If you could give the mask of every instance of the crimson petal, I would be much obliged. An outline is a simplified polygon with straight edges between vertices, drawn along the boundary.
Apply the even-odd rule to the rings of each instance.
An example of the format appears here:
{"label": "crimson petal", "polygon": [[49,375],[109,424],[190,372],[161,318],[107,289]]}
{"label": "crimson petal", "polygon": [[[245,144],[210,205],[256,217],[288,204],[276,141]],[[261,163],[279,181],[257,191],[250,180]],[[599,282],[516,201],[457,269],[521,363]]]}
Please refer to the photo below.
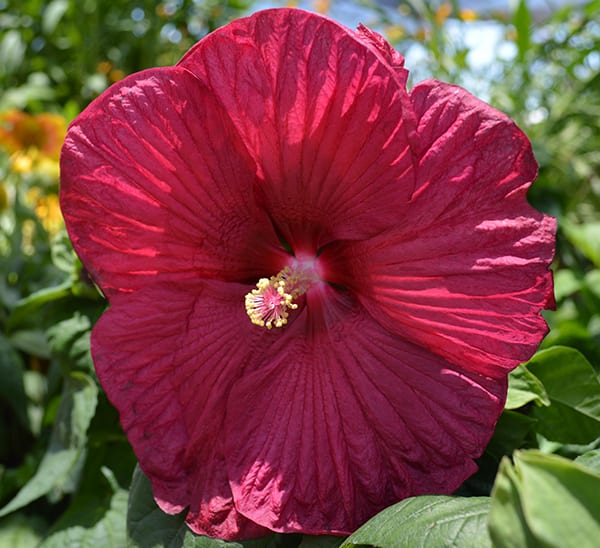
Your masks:
{"label": "crimson petal", "polygon": [[121,422],[143,470],[151,480],[155,498],[163,510],[174,514],[189,506],[187,521],[196,532],[223,538],[246,538],[265,535],[269,532],[243,517],[234,507],[224,462],[222,433],[228,392],[243,372],[243,365],[252,351],[253,340],[264,336],[263,330],[257,330],[248,321],[241,304],[247,287],[236,284],[211,281],[197,281],[193,283],[151,286],[131,294],[113,295],[111,308],[100,318],[92,333],[92,352],[98,376],[109,398],[120,412]]}
{"label": "crimson petal", "polygon": [[307,307],[275,345],[257,352],[243,377],[237,382],[230,393],[226,421],[226,456],[236,508],[250,519],[276,531],[348,534],[379,510],[403,498],[426,493],[451,493],[477,468],[472,460],[479,455],[490,437],[504,401],[506,382],[462,369],[382,329],[350,295],[325,286],[317,294],[309,292]]}
{"label": "crimson petal", "polygon": [[333,269],[343,273],[336,281],[354,288],[363,303],[388,329],[454,362],[491,375],[502,375],[532,355],[548,329],[539,311],[552,305],[552,276],[548,269],[554,250],[555,220],[533,209],[526,201],[526,191],[536,176],[537,168],[528,139],[506,116],[478,100],[460,88],[435,81],[428,81],[413,88],[411,96],[418,119],[419,160],[416,191],[402,221],[389,231],[363,243],[336,246],[325,253],[323,259],[339,265]]}
{"label": "crimson petal", "polygon": [[259,197],[286,240],[297,251],[313,252],[334,239],[364,238],[396,222],[399,211],[414,189],[408,134],[414,130],[407,95],[398,65],[402,62],[397,54],[393,57],[375,37],[364,32],[355,33],[324,17],[299,10],[267,10],[233,22],[209,35],[188,52],[180,63],[204,81],[226,109],[260,168],[263,177]]}
{"label": "crimson petal", "polygon": [[[257,207],[253,198],[253,188],[256,183],[256,167],[223,110],[201,83],[184,68],[170,67],[145,71],[128,77],[99,98],[71,125],[61,156],[61,207],[74,245],[94,279],[107,294],[138,289],[158,277],[163,281],[201,276],[239,280],[264,274],[256,265],[266,266],[275,259],[279,243],[267,216]],[[279,265],[276,261],[272,268],[276,271]]]}

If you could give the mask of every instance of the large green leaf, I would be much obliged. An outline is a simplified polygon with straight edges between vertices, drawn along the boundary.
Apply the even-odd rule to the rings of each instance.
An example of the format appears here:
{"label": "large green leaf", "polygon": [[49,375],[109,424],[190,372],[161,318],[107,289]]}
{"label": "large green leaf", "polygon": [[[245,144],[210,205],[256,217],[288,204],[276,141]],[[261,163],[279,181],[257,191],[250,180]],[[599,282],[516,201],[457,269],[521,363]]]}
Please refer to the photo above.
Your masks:
{"label": "large green leaf", "polygon": [[527,369],[541,381],[551,403],[549,407],[533,407],[532,416],[538,419],[537,431],[549,440],[565,443],[588,444],[600,436],[600,383],[597,375],[592,366],[579,351],[568,347],[553,347],[537,353],[526,365]]}
{"label": "large green leaf", "polygon": [[486,524],[489,501],[488,497],[419,496],[407,499],[382,511],[355,532],[343,543],[341,548],[348,548],[367,545],[379,548],[438,548],[450,546],[459,546],[463,548],[484,548],[491,545]]}
{"label": "large green leaf", "polygon": [[489,512],[489,531],[495,548],[513,548],[531,546],[535,546],[535,540],[527,524],[520,498],[520,490],[519,477],[507,456],[501,462],[492,493],[492,499]]}
{"label": "large green leaf", "polygon": [[600,536],[600,475],[567,459],[554,455],[544,454],[538,451],[522,451],[514,454],[514,467],[508,458],[503,459],[493,491],[489,514],[489,529],[495,548],[510,548],[524,546],[538,546],[562,548],[576,548],[594,546]]}
{"label": "large green leaf", "polygon": [[96,384],[89,376],[82,373],[73,373],[66,377],[60,404],[55,420],[50,443],[36,473],[8,504],[0,510],[0,517],[25,506],[38,498],[51,492],[58,495],[71,488],[73,476],[78,470],[86,443],[86,435],[88,427],[95,411],[98,391]]}
{"label": "large green leaf", "polygon": [[163,512],[154,501],[150,482],[138,466],[134,472],[130,489],[127,514],[127,527],[128,545],[133,547],[148,548],[161,547],[180,548],[274,548],[281,545],[280,539],[283,535],[273,535],[262,539],[234,542],[228,542],[194,534],[187,526],[185,522],[186,511],[176,515],[170,515]]}

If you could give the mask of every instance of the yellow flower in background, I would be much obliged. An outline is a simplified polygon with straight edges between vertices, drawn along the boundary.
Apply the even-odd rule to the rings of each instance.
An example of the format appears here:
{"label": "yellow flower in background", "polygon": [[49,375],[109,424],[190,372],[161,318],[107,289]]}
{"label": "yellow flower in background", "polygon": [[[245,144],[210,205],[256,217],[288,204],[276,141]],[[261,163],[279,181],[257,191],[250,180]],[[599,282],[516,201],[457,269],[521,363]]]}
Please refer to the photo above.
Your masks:
{"label": "yellow flower in background", "polygon": [[41,190],[37,187],[32,187],[26,194],[26,203],[34,210],[36,215],[40,220],[44,228],[51,236],[55,236],[64,226],[63,218],[60,210],[58,196],[56,193],[43,194]]}
{"label": "yellow flower in background", "polygon": [[391,43],[395,43],[406,36],[406,32],[403,26],[397,25],[389,25],[384,28],[384,32],[386,37]]}
{"label": "yellow flower in background", "polygon": [[474,21],[478,19],[478,15],[477,14],[474,10],[465,8],[460,11],[459,16],[462,21],[467,22]]}

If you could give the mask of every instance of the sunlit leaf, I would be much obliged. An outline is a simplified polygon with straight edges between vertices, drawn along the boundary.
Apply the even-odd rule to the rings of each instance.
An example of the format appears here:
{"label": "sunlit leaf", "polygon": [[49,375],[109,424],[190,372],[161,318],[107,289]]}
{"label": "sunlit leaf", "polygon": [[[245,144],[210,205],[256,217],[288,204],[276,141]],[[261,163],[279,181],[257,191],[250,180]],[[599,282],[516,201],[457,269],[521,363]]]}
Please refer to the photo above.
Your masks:
{"label": "sunlit leaf", "polygon": [[0,520],[0,546],[10,548],[30,548],[38,546],[41,539],[46,528],[45,522],[40,518],[17,514]]}
{"label": "sunlit leaf", "polygon": [[489,531],[495,548],[507,548],[535,546],[535,539],[527,524],[520,498],[520,479],[518,473],[512,465],[509,458],[505,457],[501,462],[492,493],[488,519]]}
{"label": "sunlit leaf", "polygon": [[600,267],[600,222],[590,222],[583,224],[575,224],[564,220],[561,224],[562,229],[569,240],[575,246],[590,260],[594,263],[596,267]]}
{"label": "sunlit leaf", "polygon": [[26,45],[23,41],[20,34],[17,30],[7,30],[0,41],[0,75],[5,74],[9,74],[15,71],[23,61],[26,49]]}
{"label": "sunlit leaf", "polygon": [[505,409],[517,409],[531,402],[545,406],[551,405],[543,385],[530,371],[523,366],[520,366],[509,374],[509,385]]}
{"label": "sunlit leaf", "polygon": [[574,271],[569,269],[559,269],[554,275],[554,289],[556,301],[559,302],[571,295],[580,289],[582,282]]}
{"label": "sunlit leaf", "polygon": [[594,449],[583,454],[576,458],[575,462],[595,472],[600,474],[600,449]]}
{"label": "sunlit leaf", "polygon": [[565,443],[587,444],[600,437],[600,384],[598,376],[591,365],[579,351],[566,347],[553,347],[537,353],[526,365],[527,369],[541,381],[551,403],[549,407],[533,407],[532,416],[538,419],[537,431],[550,440]]}
{"label": "sunlit leaf", "polygon": [[504,548],[523,546],[538,546],[562,548],[580,548],[586,546],[594,546],[600,535],[600,475],[565,458],[536,451],[521,451],[514,454],[514,466],[507,457],[502,463],[492,495],[489,516],[490,534],[495,547]]}
{"label": "sunlit leaf", "polygon": [[383,548],[440,548],[450,546],[458,546],[466,548],[483,548],[491,546],[486,524],[489,505],[489,497],[420,496],[407,499],[382,511],[355,532],[343,543],[341,548],[348,548],[362,546],[373,546]]}
{"label": "sunlit leaf", "polygon": [[44,10],[42,20],[42,29],[44,33],[48,34],[52,33],[67,10],[69,6],[68,0],[52,0],[46,7]]}

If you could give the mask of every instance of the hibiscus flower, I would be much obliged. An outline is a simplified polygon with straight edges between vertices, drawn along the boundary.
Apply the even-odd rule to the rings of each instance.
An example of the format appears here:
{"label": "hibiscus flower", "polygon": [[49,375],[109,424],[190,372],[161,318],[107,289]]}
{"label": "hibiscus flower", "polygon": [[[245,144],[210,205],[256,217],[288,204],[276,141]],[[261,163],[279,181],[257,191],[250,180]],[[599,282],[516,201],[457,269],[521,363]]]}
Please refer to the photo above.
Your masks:
{"label": "hibiscus flower", "polygon": [[356,33],[324,17],[294,9],[276,9],[232,22],[203,39],[174,67],[150,69],[124,78],[92,103],[70,126],[62,154],[61,204],[74,247],[110,304],[92,332],[92,353],[101,384],[120,413],[122,424],[162,509],[170,514],[188,509],[187,522],[195,532],[228,539],[256,537],[272,531],[347,534],[388,505],[411,495],[452,492],[473,472],[504,405],[508,372],[533,354],[547,329],[539,310],[552,304],[552,282],[548,267],[553,255],[555,221],[529,206],[525,195],[538,170],[527,138],[509,118],[457,87],[430,79],[407,91],[403,59],[379,35],[361,26]]}

